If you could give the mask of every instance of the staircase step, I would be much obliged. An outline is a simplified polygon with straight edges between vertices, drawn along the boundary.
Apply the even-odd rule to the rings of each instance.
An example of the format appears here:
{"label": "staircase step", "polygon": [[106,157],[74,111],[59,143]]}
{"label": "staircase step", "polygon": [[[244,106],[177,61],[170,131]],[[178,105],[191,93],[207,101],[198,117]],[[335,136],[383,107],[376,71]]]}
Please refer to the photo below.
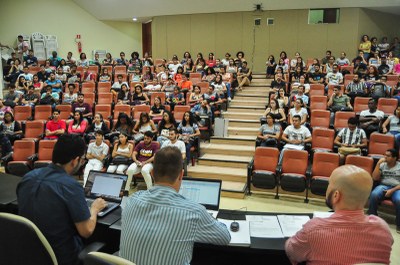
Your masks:
{"label": "staircase step", "polygon": [[249,156],[253,156],[255,151],[255,147],[253,146],[240,145],[222,144],[211,143],[213,142],[209,143],[206,143],[202,144],[201,148],[201,152],[204,154],[217,154],[228,155]]}
{"label": "staircase step", "polygon": [[239,95],[236,95],[232,101],[230,102],[236,102],[236,101],[241,103],[242,102],[263,102],[265,105],[268,97],[251,97]]}
{"label": "staircase step", "polygon": [[263,110],[263,111],[265,110],[265,106],[258,106],[250,104],[246,104],[248,105],[234,106],[230,106],[229,111],[240,110]]}
{"label": "staircase step", "polygon": [[259,128],[261,125],[259,120],[253,120],[235,119],[229,119],[229,128],[230,126],[234,127],[249,128]]}
{"label": "staircase step", "polygon": [[231,135],[252,135],[257,136],[258,132],[259,132],[259,128],[249,128],[237,127],[233,127],[229,126],[228,129],[228,134]]}
{"label": "staircase step", "polygon": [[211,139],[211,143],[220,144],[240,145],[253,146],[255,146],[255,142],[256,138],[255,136],[237,135],[231,135],[233,136],[222,137],[212,136]]}
{"label": "staircase step", "polygon": [[199,158],[198,164],[200,165],[215,166],[223,167],[236,168],[247,168],[248,163],[252,160],[253,156],[240,156],[230,155],[210,154],[204,154],[203,156]]}
{"label": "staircase step", "polygon": [[228,111],[223,113],[224,117],[224,118],[233,119],[242,119],[255,120],[259,120],[263,113],[263,111],[245,112],[240,112]]}
{"label": "staircase step", "polygon": [[222,181],[221,196],[225,197],[241,199],[244,199],[246,191],[246,183],[238,182],[226,181]]}
{"label": "staircase step", "polygon": [[229,181],[245,183],[247,180],[247,169],[233,168],[222,167],[210,166],[196,165],[196,166],[188,168],[188,176],[193,177],[201,178],[216,179],[220,179],[224,181]]}
{"label": "staircase step", "polygon": [[237,96],[242,96],[251,97],[262,98],[267,99],[268,94],[266,93],[254,92],[242,91],[237,94]]}
{"label": "staircase step", "polygon": [[254,78],[252,79],[262,79],[269,80],[267,79],[266,78],[266,74],[264,73],[253,73],[252,77]]}

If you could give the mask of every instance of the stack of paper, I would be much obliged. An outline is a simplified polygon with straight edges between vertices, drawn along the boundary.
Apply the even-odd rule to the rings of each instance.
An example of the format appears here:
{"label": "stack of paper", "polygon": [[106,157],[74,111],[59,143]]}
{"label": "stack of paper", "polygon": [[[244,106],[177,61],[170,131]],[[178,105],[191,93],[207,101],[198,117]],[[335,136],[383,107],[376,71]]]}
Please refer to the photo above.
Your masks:
{"label": "stack of paper", "polygon": [[269,238],[282,238],[284,237],[280,226],[278,221],[277,216],[273,215],[272,216],[252,215],[246,215],[246,219],[250,222],[250,236],[252,237]]}
{"label": "stack of paper", "polygon": [[290,237],[294,235],[300,230],[302,229],[303,225],[309,221],[310,220],[309,216],[293,215],[277,215],[282,231],[282,232],[285,237]]}
{"label": "stack of paper", "polygon": [[224,223],[227,227],[229,231],[231,236],[231,240],[229,244],[229,245],[236,246],[250,246],[250,239],[249,222],[247,221],[235,221],[239,223],[239,231],[235,232],[230,231],[230,226],[233,221],[234,220],[218,219],[219,222]]}

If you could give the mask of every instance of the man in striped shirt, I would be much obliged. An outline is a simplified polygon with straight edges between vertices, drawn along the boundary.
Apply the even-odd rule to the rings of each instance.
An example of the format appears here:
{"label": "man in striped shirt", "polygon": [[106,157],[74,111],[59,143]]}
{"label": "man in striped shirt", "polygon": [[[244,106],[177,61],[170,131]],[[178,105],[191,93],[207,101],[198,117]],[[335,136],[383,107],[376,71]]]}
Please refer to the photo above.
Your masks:
{"label": "man in striped shirt", "polygon": [[122,221],[120,251],[121,257],[141,265],[154,265],[158,264],[169,265],[184,265],[190,263],[192,256],[194,242],[208,243],[220,245],[227,245],[230,241],[230,235],[225,225],[214,219],[202,205],[188,200],[178,193],[181,185],[183,174],[182,167],[183,163],[181,153],[178,148],[172,146],[163,148],[155,154],[153,174],[156,186],[146,191],[139,191],[129,198],[122,214]]}
{"label": "man in striped shirt", "polygon": [[377,263],[390,264],[390,255],[393,242],[393,238],[385,221],[378,217],[373,215],[368,216],[364,214],[364,206],[369,196],[372,185],[372,179],[369,173],[358,167],[351,165],[346,165],[338,168],[333,171],[329,179],[329,183],[326,194],[326,204],[336,212],[328,218],[314,218],[307,222],[300,231],[286,241],[285,249],[288,256],[293,264],[306,261],[308,265],[340,265],[362,263]]}

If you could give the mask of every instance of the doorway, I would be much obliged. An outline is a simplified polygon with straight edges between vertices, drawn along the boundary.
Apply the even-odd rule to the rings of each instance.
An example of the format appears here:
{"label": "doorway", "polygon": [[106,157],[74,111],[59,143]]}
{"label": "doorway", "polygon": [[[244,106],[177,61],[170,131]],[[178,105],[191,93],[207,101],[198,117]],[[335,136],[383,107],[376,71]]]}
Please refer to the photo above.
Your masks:
{"label": "doorway", "polygon": [[151,26],[152,22],[150,21],[146,23],[142,23],[142,54],[143,56],[145,52],[148,52],[151,57],[152,55],[152,35]]}

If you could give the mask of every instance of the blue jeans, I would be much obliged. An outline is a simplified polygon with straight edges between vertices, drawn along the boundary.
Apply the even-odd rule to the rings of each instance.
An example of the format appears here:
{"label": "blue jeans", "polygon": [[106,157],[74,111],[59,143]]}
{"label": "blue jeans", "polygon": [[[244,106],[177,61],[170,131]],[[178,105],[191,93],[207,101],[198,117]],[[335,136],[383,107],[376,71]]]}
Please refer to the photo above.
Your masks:
{"label": "blue jeans", "polygon": [[400,146],[400,132],[396,131],[390,131],[389,133],[395,137],[395,142],[396,148],[399,148]]}
{"label": "blue jeans", "polygon": [[186,157],[187,163],[189,166],[190,160],[191,155],[190,150],[192,146],[190,142],[186,143],[185,142],[186,152]]}
{"label": "blue jeans", "polygon": [[[392,188],[393,186],[380,185],[376,187],[375,187],[373,191],[371,193],[369,200],[369,206],[368,213],[370,214],[377,215],[377,211],[379,203],[385,199],[383,191]],[[392,194],[391,199],[394,204],[395,204],[396,214],[396,226],[400,228],[400,190],[397,190]]]}

